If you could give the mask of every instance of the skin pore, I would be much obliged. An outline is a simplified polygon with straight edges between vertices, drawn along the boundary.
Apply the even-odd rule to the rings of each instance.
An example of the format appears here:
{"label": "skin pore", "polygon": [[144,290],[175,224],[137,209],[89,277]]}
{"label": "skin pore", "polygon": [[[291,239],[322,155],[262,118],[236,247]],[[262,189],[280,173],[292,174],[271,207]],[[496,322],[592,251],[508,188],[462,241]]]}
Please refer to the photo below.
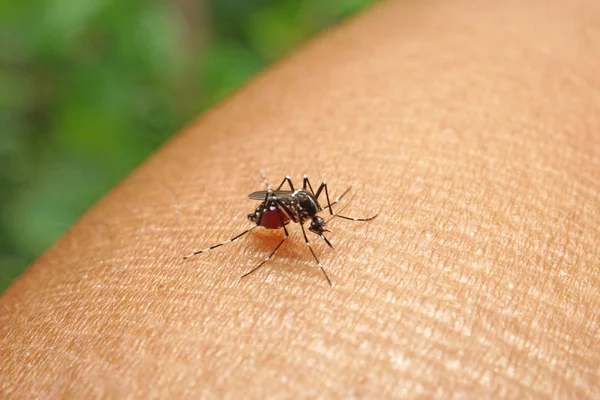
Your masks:
{"label": "skin pore", "polygon": [[[600,73],[600,5],[593,1],[472,2],[435,0],[422,2],[388,1],[325,34],[261,75],[182,132],[102,200],[2,295],[0,313],[0,393],[2,398],[122,398],[251,398],[512,397],[599,398],[600,222]],[[306,233],[334,285],[330,289],[306,246],[298,224],[289,224],[290,237],[267,264],[244,280],[239,277],[266,257],[280,241],[284,232],[256,229],[235,242],[182,262],[182,256],[230,238],[252,225],[245,217],[259,205],[246,195],[264,188],[259,172],[263,168],[274,186],[288,173],[298,187],[305,172],[314,184],[326,179],[334,198],[351,185],[356,196],[343,213],[360,218],[381,211],[379,218],[367,223],[335,219],[330,226],[333,251],[315,234]]]}

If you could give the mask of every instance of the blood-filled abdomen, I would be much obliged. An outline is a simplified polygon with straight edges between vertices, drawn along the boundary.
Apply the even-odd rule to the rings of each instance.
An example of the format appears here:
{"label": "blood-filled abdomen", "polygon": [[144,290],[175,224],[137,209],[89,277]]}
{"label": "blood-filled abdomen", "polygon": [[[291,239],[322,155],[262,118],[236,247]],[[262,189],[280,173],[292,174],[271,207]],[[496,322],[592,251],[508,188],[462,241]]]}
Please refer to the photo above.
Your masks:
{"label": "blood-filled abdomen", "polygon": [[289,223],[290,219],[285,212],[281,211],[280,209],[272,210],[267,209],[267,210],[263,212],[262,217],[260,220],[260,226],[264,227],[267,229],[278,229],[283,227],[282,222],[285,224]]}

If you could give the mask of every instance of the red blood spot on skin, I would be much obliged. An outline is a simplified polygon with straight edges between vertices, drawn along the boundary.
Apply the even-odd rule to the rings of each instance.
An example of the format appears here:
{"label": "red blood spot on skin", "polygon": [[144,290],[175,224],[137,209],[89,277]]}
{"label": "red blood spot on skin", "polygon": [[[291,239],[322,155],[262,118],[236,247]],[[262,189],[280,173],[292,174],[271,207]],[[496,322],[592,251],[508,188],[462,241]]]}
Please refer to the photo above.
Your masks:
{"label": "red blood spot on skin", "polygon": [[[285,225],[291,220],[285,213],[280,210],[268,210],[263,213],[260,223],[260,225],[268,229],[278,229],[282,227],[282,219]],[[277,215],[278,211],[281,218]]]}

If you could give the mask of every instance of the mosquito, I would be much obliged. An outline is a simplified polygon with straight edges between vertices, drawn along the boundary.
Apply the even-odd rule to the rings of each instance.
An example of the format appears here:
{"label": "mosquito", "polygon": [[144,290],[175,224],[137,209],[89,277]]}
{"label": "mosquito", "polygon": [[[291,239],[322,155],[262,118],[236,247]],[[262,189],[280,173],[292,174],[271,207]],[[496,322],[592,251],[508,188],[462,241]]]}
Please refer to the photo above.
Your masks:
{"label": "mosquito", "polygon": [[[351,189],[350,187],[331,203],[327,184],[324,180],[315,193],[306,173],[303,177],[302,189],[295,189],[290,176],[286,176],[275,190],[271,188],[263,171],[261,171],[264,183],[267,189],[251,193],[247,196],[253,200],[261,201],[260,205],[253,212],[248,215],[248,219],[255,225],[230,239],[212,246],[192,253],[184,257],[183,260],[230,243],[259,227],[270,229],[283,229],[284,236],[272,252],[258,265],[242,275],[241,279],[255,272],[271,259],[284,242],[289,238],[287,226],[290,222],[298,223],[302,230],[304,240],[315,260],[331,287],[332,283],[311,245],[308,238],[304,224],[310,220],[308,230],[323,239],[328,246],[334,248],[324,233],[332,231],[326,228],[327,222],[336,217],[347,220],[364,222],[374,220],[378,214],[365,218],[354,218],[334,213],[332,206],[338,203]],[[327,209],[332,217],[327,221],[317,214]],[[327,203],[323,208],[318,199],[324,192]],[[281,190],[287,184],[290,190]]]}

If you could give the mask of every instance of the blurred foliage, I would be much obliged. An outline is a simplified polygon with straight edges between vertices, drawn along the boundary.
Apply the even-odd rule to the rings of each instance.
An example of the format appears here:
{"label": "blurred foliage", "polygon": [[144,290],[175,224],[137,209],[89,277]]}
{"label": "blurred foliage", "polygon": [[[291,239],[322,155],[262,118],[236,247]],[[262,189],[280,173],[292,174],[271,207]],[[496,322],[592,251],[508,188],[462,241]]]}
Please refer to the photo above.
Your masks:
{"label": "blurred foliage", "polygon": [[37,256],[47,248],[90,206],[167,138],[200,112],[225,96],[258,71],[316,32],[367,5],[373,0],[175,0],[171,1],[145,0],[118,1],[114,0],[3,0],[0,7],[0,293]]}

